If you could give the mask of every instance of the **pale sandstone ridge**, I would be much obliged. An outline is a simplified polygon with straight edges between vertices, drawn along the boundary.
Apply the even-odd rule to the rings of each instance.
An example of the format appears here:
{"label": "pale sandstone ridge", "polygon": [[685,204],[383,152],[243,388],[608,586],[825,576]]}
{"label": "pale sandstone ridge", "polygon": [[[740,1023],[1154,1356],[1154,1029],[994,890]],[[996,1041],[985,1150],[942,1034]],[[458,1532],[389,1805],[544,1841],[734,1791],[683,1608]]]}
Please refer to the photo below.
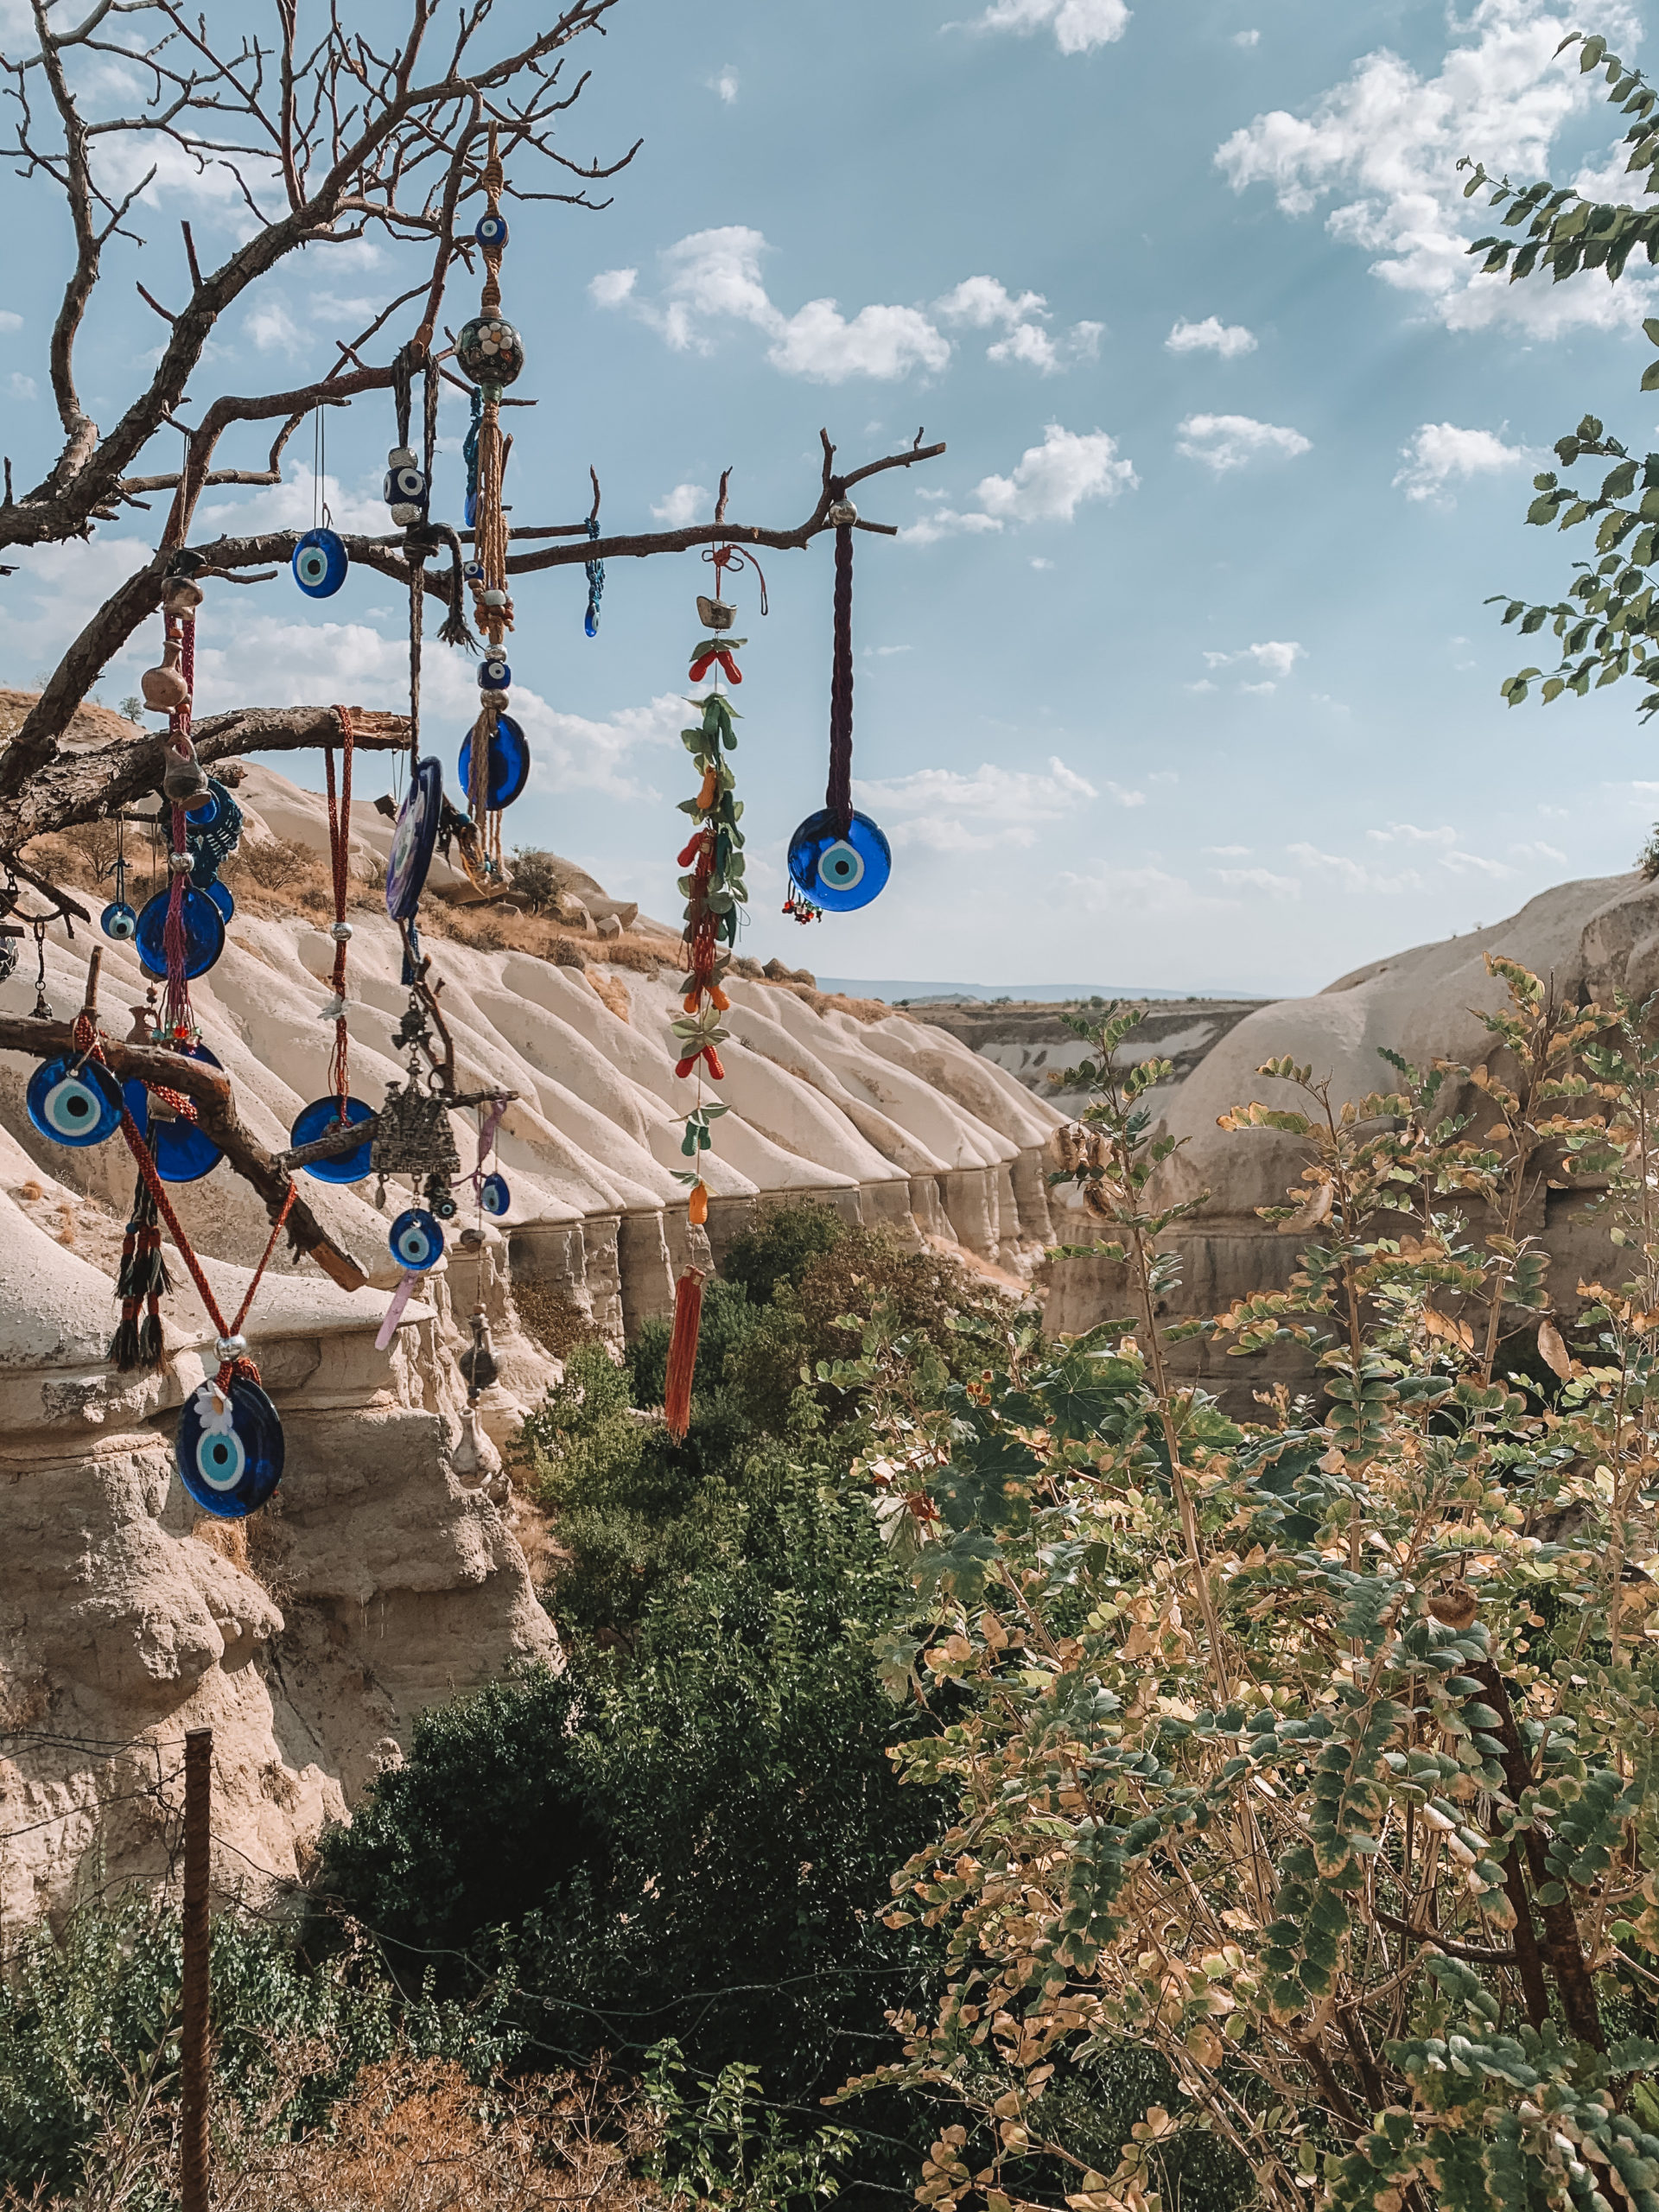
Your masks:
{"label": "pale sandstone ridge", "polygon": [[[306,1186],[311,1205],[377,1285],[348,1295],[283,1252],[245,1329],[284,1423],[289,1461],[276,1509],[245,1525],[251,1548],[192,1510],[171,1467],[176,1410],[212,1356],[213,1325],[183,1274],[167,1306],[170,1365],[161,1376],[120,1377],[103,1363],[133,1166],[122,1141],[78,1151],[42,1141],[23,1111],[29,1059],[0,1055],[0,1469],[8,1541],[0,1549],[0,1912],[11,1925],[67,1898],[76,1883],[164,1866],[175,1843],[182,1732],[205,1720],[216,1729],[218,1876],[257,1885],[301,1872],[323,1821],[341,1815],[427,1706],[529,1658],[557,1656],[497,1478],[466,1471],[455,1319],[484,1305],[502,1372],[481,1407],[487,1432],[505,1441],[557,1370],[517,1307],[589,1320],[613,1339],[670,1309],[677,1268],[717,1256],[766,1198],[804,1196],[1001,1272],[1028,1276],[1050,1233],[1040,1150],[1058,1117],[1008,1075],[937,1030],[793,985],[734,979],[723,1117],[705,1168],[715,1196],[708,1233],[689,1227],[678,1140],[696,1087],[674,1077],[680,978],[671,965],[582,969],[430,938],[463,1084],[516,1090],[498,1142],[512,1211],[434,1272],[387,1356],[372,1346],[395,1274],[385,1232],[373,1185]],[[192,988],[205,1039],[234,1078],[245,1123],[273,1149],[328,1081],[327,918],[237,915],[222,961]],[[353,910],[353,1090],[373,1107],[401,1070],[390,1041],[405,1004],[397,938],[382,914]],[[255,1194],[225,1167],[172,1193],[226,1313],[234,1313],[269,1228]],[[250,834],[327,842],[322,801],[255,765],[239,791]],[[105,942],[101,1010],[120,1034],[145,982],[131,949]],[[47,948],[47,994],[60,1015],[80,1002],[86,946]],[[391,825],[364,804],[355,817],[360,864],[385,855]],[[32,957],[0,995],[14,1014],[33,1005]],[[464,1170],[477,1156],[474,1118],[454,1117]],[[360,762],[359,791],[378,787],[378,763]],[[603,924],[628,912],[594,892]]]}
{"label": "pale sandstone ridge", "polygon": [[[1267,1060],[1286,1055],[1333,1079],[1333,1097],[1357,1099],[1389,1084],[1393,1073],[1378,1052],[1385,1046],[1421,1067],[1442,1058],[1471,1067],[1490,1058],[1491,1040],[1473,1009],[1495,1010],[1507,1001],[1505,986],[1485,970],[1487,953],[1506,956],[1553,982],[1561,996],[1603,1000],[1621,986],[1641,996],[1659,988],[1659,887],[1633,874],[1568,882],[1548,890],[1496,926],[1414,949],[1354,970],[1313,997],[1266,1004],[1231,1027],[1162,1100],[1164,1127],[1182,1142],[1157,1186],[1172,1199],[1208,1194],[1202,1213],[1171,1236],[1185,1258],[1183,1281],[1170,1314],[1214,1314],[1251,1291],[1285,1286],[1297,1262],[1298,1239],[1279,1236],[1255,1216],[1255,1207],[1283,1203],[1300,1154],[1294,1141],[1266,1129],[1230,1134],[1217,1128],[1217,1116],[1250,1099],[1289,1105],[1290,1089],[1255,1073]],[[1557,1304],[1572,1312],[1580,1276],[1606,1266],[1606,1226],[1586,1221],[1586,1193],[1540,1191],[1522,1230],[1543,1236],[1554,1257],[1549,1286]],[[1121,1271],[1093,1260],[1052,1263],[1046,1310],[1050,1327],[1071,1332],[1125,1310]],[[1306,1357],[1291,1351],[1240,1362],[1203,1345],[1195,1351],[1200,1373],[1244,1398],[1267,1378],[1306,1376]],[[1081,1214],[1069,1213],[1068,1241],[1088,1242]]]}

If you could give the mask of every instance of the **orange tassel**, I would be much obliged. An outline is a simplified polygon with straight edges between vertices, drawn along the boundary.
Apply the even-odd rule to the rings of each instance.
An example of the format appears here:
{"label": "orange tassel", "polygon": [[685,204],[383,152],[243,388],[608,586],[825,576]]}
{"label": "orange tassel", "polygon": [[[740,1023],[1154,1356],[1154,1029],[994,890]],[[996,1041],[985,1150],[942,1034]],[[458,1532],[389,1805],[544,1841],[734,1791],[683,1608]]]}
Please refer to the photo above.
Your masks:
{"label": "orange tassel", "polygon": [[691,1410],[692,1384],[697,1354],[703,1278],[702,1271],[689,1268],[678,1281],[676,1292],[675,1314],[665,1379],[664,1420],[669,1434],[677,1442],[683,1440],[689,1427]]}
{"label": "orange tassel", "polygon": [[715,805],[718,796],[719,786],[718,772],[713,766],[705,771],[704,779],[698,796],[697,805],[699,812],[708,813]]}
{"label": "orange tassel", "polygon": [[709,1205],[709,1192],[705,1184],[698,1180],[690,1192],[689,1204],[689,1221],[691,1225],[705,1225],[708,1218]]}

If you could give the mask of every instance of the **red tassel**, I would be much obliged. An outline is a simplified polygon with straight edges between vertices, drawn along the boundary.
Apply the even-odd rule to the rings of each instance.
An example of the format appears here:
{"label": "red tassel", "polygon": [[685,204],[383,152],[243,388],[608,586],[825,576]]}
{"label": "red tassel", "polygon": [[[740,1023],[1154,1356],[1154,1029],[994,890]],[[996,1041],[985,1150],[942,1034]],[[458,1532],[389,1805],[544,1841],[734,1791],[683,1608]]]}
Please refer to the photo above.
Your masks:
{"label": "red tassel", "polygon": [[665,1425],[671,1438],[677,1442],[683,1440],[689,1427],[691,1410],[692,1386],[698,1347],[703,1277],[702,1271],[690,1268],[678,1280],[676,1293],[675,1315],[666,1371],[664,1405]]}

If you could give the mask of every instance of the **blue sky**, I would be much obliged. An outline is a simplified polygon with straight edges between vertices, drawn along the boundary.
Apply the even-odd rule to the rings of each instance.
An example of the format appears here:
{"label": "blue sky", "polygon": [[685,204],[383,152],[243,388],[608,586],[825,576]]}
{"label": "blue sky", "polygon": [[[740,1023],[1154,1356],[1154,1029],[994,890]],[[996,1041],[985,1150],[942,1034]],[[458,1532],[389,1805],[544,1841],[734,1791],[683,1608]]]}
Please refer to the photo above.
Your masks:
{"label": "blue sky", "polygon": [[[768,558],[769,618],[740,581],[746,715],[738,760],[756,898],[746,948],[838,975],[1301,991],[1404,945],[1496,920],[1554,881],[1627,868],[1659,808],[1659,742],[1635,722],[1633,691],[1510,713],[1497,690],[1522,657],[1484,595],[1560,593],[1579,545],[1522,525],[1535,457],[1589,409],[1640,450],[1653,409],[1638,391],[1653,276],[1509,287],[1477,279],[1461,243],[1489,226],[1460,196],[1460,153],[1522,176],[1605,169],[1617,124],[1552,51],[1567,28],[1594,28],[1639,54],[1640,18],[1621,5],[1567,16],[1523,0],[1445,6],[1355,0],[993,0],[952,18],[951,0],[623,0],[563,143],[582,156],[646,142],[605,213],[519,209],[503,284],[529,351],[509,486],[518,520],[578,519],[593,461],[613,527],[704,514],[729,462],[734,519],[792,524],[812,505],[821,423],[853,463],[927,433],[950,442],[943,461],[869,486],[862,510],[902,535],[857,543],[855,777],[895,848],[892,885],[868,909],[801,931],[782,915],[784,846],[824,786],[830,545]],[[694,556],[612,565],[599,639],[584,639],[579,569],[525,583],[512,659],[537,766],[507,842],[550,844],[659,915],[674,912],[684,659],[709,572]],[[404,659],[396,593],[367,574],[320,606],[283,578],[257,591],[213,590],[202,615],[200,708],[311,699],[397,704]],[[283,386],[321,370],[359,303],[404,286],[394,253],[315,251],[242,303],[199,391]],[[118,249],[82,362],[92,414],[111,421],[158,327],[131,288],[176,289],[181,213],[211,251],[235,238],[232,198],[169,164],[149,196],[144,250]],[[3,442],[23,482],[52,447],[43,346],[64,264],[58,210],[8,174],[0,182],[10,247],[0,344]],[[132,559],[142,518],[37,558],[0,588],[0,679],[27,683]],[[352,527],[377,527],[391,403],[373,398],[330,423],[331,502]],[[429,731],[451,767],[473,696],[466,665],[428,649]],[[289,485],[224,506],[227,526],[312,518],[308,440],[297,439]],[[446,412],[437,505],[458,506],[460,405]],[[153,651],[116,665],[103,696],[118,700]]]}

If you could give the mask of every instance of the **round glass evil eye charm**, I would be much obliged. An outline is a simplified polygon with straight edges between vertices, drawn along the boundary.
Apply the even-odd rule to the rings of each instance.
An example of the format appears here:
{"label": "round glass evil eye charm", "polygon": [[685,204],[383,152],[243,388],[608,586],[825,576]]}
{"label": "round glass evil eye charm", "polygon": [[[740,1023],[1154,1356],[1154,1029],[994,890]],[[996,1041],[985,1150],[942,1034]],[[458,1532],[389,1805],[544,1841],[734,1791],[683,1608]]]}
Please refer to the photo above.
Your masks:
{"label": "round glass evil eye charm", "polygon": [[418,761],[410,785],[399,810],[387,867],[385,897],[388,913],[394,921],[410,921],[416,915],[437,839],[442,805],[442,766],[435,757]]}
{"label": "round glass evil eye charm", "polygon": [[329,529],[319,528],[305,532],[298,540],[291,563],[295,579],[302,593],[315,599],[327,598],[339,591],[345,579],[349,563],[346,547],[339,536]]}
{"label": "round glass evil eye charm", "polygon": [[483,1211],[493,1218],[505,1216],[511,1205],[511,1194],[505,1179],[497,1172],[484,1179],[480,1187],[480,1202]]}
{"label": "round glass evil eye charm", "polygon": [[[185,934],[185,974],[193,980],[210,969],[222,955],[225,945],[225,919],[214,901],[204,893],[187,884],[182,898],[182,915]],[[165,930],[170,893],[163,891],[152,897],[137,915],[134,939],[142,967],[152,976],[163,979],[167,974]]]}
{"label": "round glass evil eye charm", "polygon": [[105,1069],[92,1061],[75,1062],[61,1058],[42,1064],[30,1078],[26,1090],[26,1109],[33,1126],[48,1140],[73,1147],[91,1147],[106,1141],[120,1125],[121,1088]]}
{"label": "round glass evil eye charm", "polygon": [[[493,810],[502,809],[514,802],[526,787],[530,766],[529,747],[521,727],[512,716],[499,715],[490,745],[488,782],[485,804]],[[472,737],[470,734],[462,745],[459,763],[459,774],[462,791],[471,791]]]}
{"label": "round glass evil eye charm", "polygon": [[115,901],[106,906],[100,916],[100,928],[106,937],[115,942],[130,942],[135,936],[137,925],[137,913],[130,906],[124,901]]}
{"label": "round glass evil eye charm", "polygon": [[286,1449],[280,1419],[270,1398],[257,1383],[234,1376],[223,1396],[213,1382],[204,1382],[184,1404],[175,1440],[175,1462],[184,1487],[197,1506],[219,1518],[240,1519],[264,1506],[276,1490],[283,1471]]}
{"label": "round glass evil eye charm", "polygon": [[[194,1121],[178,1116],[152,1098],[143,1083],[135,1079],[122,1086],[126,1106],[142,1137],[148,1142],[158,1176],[164,1183],[177,1184],[194,1182],[209,1173],[223,1156],[219,1148]],[[207,1047],[198,1043],[185,1056],[207,1066],[217,1068],[221,1065]]]}
{"label": "round glass evil eye charm", "polygon": [[498,213],[486,213],[475,226],[474,237],[479,245],[496,249],[504,248],[508,242],[509,232],[505,219]]}
{"label": "round glass evil eye charm", "polygon": [[482,563],[474,559],[466,563],[463,570],[463,576],[467,582],[481,586],[485,573]]}
{"label": "round glass evil eye charm", "polygon": [[411,1208],[400,1214],[393,1223],[388,1243],[392,1257],[407,1273],[418,1274],[431,1269],[444,1253],[444,1234],[435,1217],[424,1209]]}
{"label": "round glass evil eye charm", "polygon": [[[360,1145],[337,1154],[305,1163],[302,1171],[321,1181],[333,1184],[351,1184],[365,1179],[371,1169],[371,1142],[366,1138]],[[340,1104],[337,1096],[330,1096],[314,1102],[301,1111],[290,1131],[290,1146],[296,1149],[315,1143],[340,1127]],[[353,1096],[345,1101],[345,1125],[350,1127],[374,1119],[373,1109]]]}
{"label": "round glass evil eye charm", "polygon": [[823,809],[804,821],[791,837],[788,850],[788,869],[796,886],[813,902],[829,912],[850,912],[868,905],[887,885],[891,871],[891,850],[885,835],[870,817],[855,811],[845,838],[838,836],[829,811]]}
{"label": "round glass evil eye charm", "polygon": [[498,314],[472,319],[462,327],[456,343],[456,360],[463,373],[480,385],[503,386],[517,379],[525,364],[522,343],[514,327]]}
{"label": "round glass evil eye charm", "polygon": [[235,904],[232,893],[222,881],[215,880],[206,886],[206,895],[218,909],[226,925],[234,916]]}
{"label": "round glass evil eye charm", "polygon": [[492,654],[486,657],[480,665],[478,679],[480,690],[483,691],[503,691],[511,688],[512,672],[509,663],[499,654]]}

